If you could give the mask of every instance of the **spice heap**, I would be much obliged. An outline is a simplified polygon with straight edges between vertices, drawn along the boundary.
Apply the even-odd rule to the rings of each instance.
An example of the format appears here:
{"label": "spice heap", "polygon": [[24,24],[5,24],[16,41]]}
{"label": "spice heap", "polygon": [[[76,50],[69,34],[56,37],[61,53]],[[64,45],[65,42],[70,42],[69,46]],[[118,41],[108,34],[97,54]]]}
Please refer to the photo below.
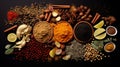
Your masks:
{"label": "spice heap", "polygon": [[29,41],[31,42],[26,43],[26,45],[21,51],[15,50],[14,49],[13,55],[14,55],[16,56],[12,58],[15,60],[20,61],[32,61],[45,62],[49,59],[46,58],[49,57],[49,52],[51,48],[54,48],[52,46],[48,46],[51,44],[43,44],[37,41],[33,38]]}
{"label": "spice heap", "polygon": [[70,55],[72,57],[70,59],[78,61],[78,60],[82,60],[84,58],[85,48],[85,44],[80,43],[75,40],[74,40],[69,43],[71,44],[67,44],[66,47],[65,51],[67,55]]}
{"label": "spice heap", "polygon": [[58,22],[56,26],[54,28],[54,39],[59,42],[64,43],[68,42],[73,36],[73,30],[71,26],[68,22],[64,21],[59,21],[61,22]]}
{"label": "spice heap", "polygon": [[89,44],[88,43],[85,47],[84,59],[85,61],[89,61],[93,62],[91,61],[102,60],[103,58],[104,56],[105,58],[104,54],[101,53],[103,52],[100,52],[94,48]]}
{"label": "spice heap", "polygon": [[34,26],[33,30],[33,34],[35,38],[38,42],[45,43],[49,42],[52,38],[53,36],[53,29],[48,22],[44,21],[40,22],[37,22]]}
{"label": "spice heap", "polygon": [[35,4],[31,4],[31,6],[23,6],[23,7],[21,6],[17,6],[13,8],[10,9],[10,11],[8,11],[7,18],[8,18],[8,22],[9,24],[13,24],[17,23],[18,24],[22,24],[23,23],[28,24],[33,26],[36,22],[40,20],[38,17],[42,12],[43,14],[43,9],[44,7],[42,5],[34,3]]}
{"label": "spice heap", "polygon": [[[118,34],[114,32],[118,30],[115,28],[116,29],[111,28],[111,30],[107,29],[106,30],[107,26],[112,26],[112,24],[116,21],[115,17],[111,16],[105,17],[107,16],[101,17],[102,15],[98,12],[93,13],[90,8],[84,5],[81,5],[77,7],[74,5],[63,5],[49,4],[45,6],[43,6],[39,4],[31,4],[31,6],[22,6],[24,7],[16,6],[15,8],[11,8],[8,12],[7,15],[8,25],[13,25],[13,26],[9,28],[4,30],[5,34],[6,32],[10,32],[7,37],[8,39],[9,45],[8,43],[5,47],[6,51],[5,52],[6,55],[13,54],[15,60],[24,61],[40,61],[44,62],[49,61],[68,60],[74,60],[78,61],[79,60],[90,61],[92,62],[98,60],[102,60],[102,59],[107,56],[103,53],[107,53],[109,52],[105,50],[110,50],[111,54],[115,49],[116,48],[113,48],[115,44],[109,46],[105,44],[107,43],[116,41],[109,34],[105,34],[108,32],[112,34],[112,33]],[[14,29],[15,32],[11,31]],[[80,23],[83,22],[84,20],[84,23]],[[77,40],[80,39],[81,41]],[[11,36],[14,35],[14,37]],[[81,24],[83,25],[78,25]],[[85,42],[80,42],[83,41]]]}

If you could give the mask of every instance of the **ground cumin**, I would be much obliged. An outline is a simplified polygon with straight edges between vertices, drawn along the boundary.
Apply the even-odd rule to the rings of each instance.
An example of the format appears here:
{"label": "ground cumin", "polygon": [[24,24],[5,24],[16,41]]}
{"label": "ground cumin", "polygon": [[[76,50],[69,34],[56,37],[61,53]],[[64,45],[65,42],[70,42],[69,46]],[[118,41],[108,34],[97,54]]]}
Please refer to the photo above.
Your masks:
{"label": "ground cumin", "polygon": [[58,22],[54,28],[54,39],[59,42],[64,43],[69,41],[73,36],[73,30],[70,24],[66,21],[61,21],[59,22]]}
{"label": "ground cumin", "polygon": [[33,34],[35,38],[38,42],[45,43],[47,43],[52,39],[53,35],[53,29],[48,22],[44,21],[39,21],[41,22],[36,23],[33,28]]}

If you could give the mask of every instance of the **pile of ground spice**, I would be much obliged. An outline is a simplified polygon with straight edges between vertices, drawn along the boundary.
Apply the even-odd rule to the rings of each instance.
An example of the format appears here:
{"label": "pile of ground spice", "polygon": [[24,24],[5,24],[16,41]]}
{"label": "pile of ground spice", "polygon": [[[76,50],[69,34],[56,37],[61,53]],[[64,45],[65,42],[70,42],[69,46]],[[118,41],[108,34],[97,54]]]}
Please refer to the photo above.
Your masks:
{"label": "pile of ground spice", "polygon": [[23,47],[21,51],[15,50],[13,53],[14,56],[15,54],[14,60],[21,61],[36,61],[41,62],[39,61],[44,62],[45,62],[49,59],[47,58],[49,55],[49,51],[51,50],[52,46],[48,44],[43,44],[37,41],[33,38],[34,39],[29,40],[31,41],[27,43],[24,48]]}
{"label": "pile of ground spice", "polygon": [[41,21],[39,22],[38,22],[34,25],[33,30],[33,34],[35,38],[38,42],[45,43],[47,43],[52,39],[53,35],[53,29],[47,21]]}
{"label": "pile of ground spice", "polygon": [[73,30],[70,24],[66,21],[62,21],[58,22],[54,28],[54,39],[59,42],[64,43],[65,43],[72,39],[73,35]]}

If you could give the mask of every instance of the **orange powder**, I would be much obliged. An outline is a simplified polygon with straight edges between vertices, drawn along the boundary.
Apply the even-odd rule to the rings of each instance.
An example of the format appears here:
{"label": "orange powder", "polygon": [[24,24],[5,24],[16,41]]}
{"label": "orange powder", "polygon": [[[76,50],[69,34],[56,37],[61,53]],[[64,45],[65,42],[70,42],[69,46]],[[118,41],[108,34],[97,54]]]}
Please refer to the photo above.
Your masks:
{"label": "orange powder", "polygon": [[66,21],[62,21],[58,22],[56,26],[54,28],[54,39],[59,42],[64,43],[69,41],[73,36],[73,30],[70,24]]}

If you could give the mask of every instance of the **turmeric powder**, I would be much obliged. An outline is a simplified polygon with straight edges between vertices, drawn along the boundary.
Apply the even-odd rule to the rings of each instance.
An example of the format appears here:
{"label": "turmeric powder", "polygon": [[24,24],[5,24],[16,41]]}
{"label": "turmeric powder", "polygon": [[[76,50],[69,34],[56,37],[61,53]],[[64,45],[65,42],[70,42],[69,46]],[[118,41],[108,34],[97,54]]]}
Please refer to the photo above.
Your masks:
{"label": "turmeric powder", "polygon": [[58,22],[54,28],[54,37],[55,41],[57,41],[63,43],[68,42],[71,38],[72,40],[73,34],[73,30],[70,24],[66,21],[62,21]]}
{"label": "turmeric powder", "polygon": [[108,43],[104,46],[104,50],[107,52],[111,52],[115,50],[115,44],[111,42],[109,43]]}

